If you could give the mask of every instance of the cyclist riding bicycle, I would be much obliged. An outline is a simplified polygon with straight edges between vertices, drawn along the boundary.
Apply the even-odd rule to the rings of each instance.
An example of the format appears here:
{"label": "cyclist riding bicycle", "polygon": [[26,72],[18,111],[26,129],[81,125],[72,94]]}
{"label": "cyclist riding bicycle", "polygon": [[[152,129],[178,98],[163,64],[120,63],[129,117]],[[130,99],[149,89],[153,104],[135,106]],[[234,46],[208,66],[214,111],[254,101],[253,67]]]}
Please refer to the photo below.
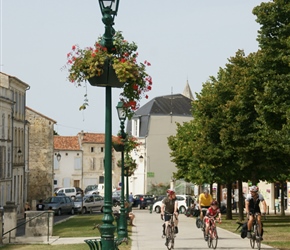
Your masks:
{"label": "cyclist riding bicycle", "polygon": [[259,235],[261,235],[260,240],[263,240],[262,235],[263,230],[262,229],[261,216],[260,205],[259,207],[260,201],[263,206],[263,213],[265,216],[266,208],[266,203],[263,196],[259,193],[258,192],[259,190],[257,186],[251,186],[250,189],[250,194],[248,194],[245,200],[245,206],[246,212],[248,215],[248,226],[247,224],[248,229],[247,234],[247,238],[251,238],[251,230],[254,219],[254,216],[257,212],[257,222],[259,226],[259,231],[260,229]]}
{"label": "cyclist riding bicycle", "polygon": [[175,234],[179,233],[178,232],[178,203],[176,198],[175,191],[172,189],[168,189],[167,191],[167,195],[169,195],[162,200],[161,211],[161,215],[162,219],[164,216],[165,223],[165,227],[163,231],[163,234],[165,234],[168,224],[169,220],[170,222],[171,216],[167,214],[174,214],[175,216],[174,215]]}
{"label": "cyclist riding bicycle", "polygon": [[203,194],[202,192],[199,196],[199,203],[200,215],[201,219],[202,219],[206,211],[210,206],[212,201],[212,197],[209,193],[208,189],[204,189]]}
{"label": "cyclist riding bicycle", "polygon": [[207,242],[208,238],[208,235],[210,223],[210,219],[218,217],[217,219],[220,223],[221,221],[221,213],[219,208],[218,203],[217,201],[213,201],[212,200],[211,205],[206,212],[206,214],[204,218],[204,222],[206,226],[205,231],[205,239]]}

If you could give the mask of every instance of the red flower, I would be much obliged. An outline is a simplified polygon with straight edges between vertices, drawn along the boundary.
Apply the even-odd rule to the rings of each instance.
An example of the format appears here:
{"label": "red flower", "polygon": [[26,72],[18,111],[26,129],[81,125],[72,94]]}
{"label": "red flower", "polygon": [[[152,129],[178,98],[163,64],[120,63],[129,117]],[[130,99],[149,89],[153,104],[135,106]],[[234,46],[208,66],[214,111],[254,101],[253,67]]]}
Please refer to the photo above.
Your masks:
{"label": "red flower", "polygon": [[148,99],[148,95],[146,95],[145,98]]}
{"label": "red flower", "polygon": [[120,61],[123,63],[125,63],[127,60],[124,58],[123,57]]}
{"label": "red flower", "polygon": [[74,44],[72,47],[72,50],[75,50],[76,48],[76,46]]}
{"label": "red flower", "polygon": [[147,89],[150,90],[153,88],[150,86],[148,86]]}
{"label": "red flower", "polygon": [[133,87],[134,90],[138,90],[138,85],[136,84],[134,84]]}

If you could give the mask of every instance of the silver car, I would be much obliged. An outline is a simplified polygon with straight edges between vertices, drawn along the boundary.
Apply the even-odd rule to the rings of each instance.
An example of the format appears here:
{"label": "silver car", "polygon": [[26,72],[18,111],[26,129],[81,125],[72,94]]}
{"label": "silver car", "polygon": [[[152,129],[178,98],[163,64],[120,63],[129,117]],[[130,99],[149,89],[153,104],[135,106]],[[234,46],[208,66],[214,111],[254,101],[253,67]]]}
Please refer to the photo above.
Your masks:
{"label": "silver car", "polygon": [[76,211],[81,213],[84,214],[88,212],[96,211],[100,211],[103,212],[104,200],[105,199],[101,196],[96,194],[91,194],[93,195],[85,195],[82,200],[82,196],[77,196],[74,202]]}
{"label": "silver car", "polygon": [[56,215],[60,215],[64,213],[69,213],[74,214],[75,210],[75,208],[74,203],[70,197],[64,196],[54,196],[48,198],[43,202],[45,206],[45,210],[53,210]]}

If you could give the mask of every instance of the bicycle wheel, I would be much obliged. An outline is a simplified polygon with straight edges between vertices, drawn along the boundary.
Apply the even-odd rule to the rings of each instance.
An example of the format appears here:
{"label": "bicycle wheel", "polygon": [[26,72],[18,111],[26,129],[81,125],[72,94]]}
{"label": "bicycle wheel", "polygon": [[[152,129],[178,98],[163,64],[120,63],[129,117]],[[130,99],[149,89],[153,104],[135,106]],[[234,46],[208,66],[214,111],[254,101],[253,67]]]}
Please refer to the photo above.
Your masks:
{"label": "bicycle wheel", "polygon": [[256,239],[256,243],[258,250],[260,250],[261,246],[261,242],[260,237],[261,237],[259,233],[259,224],[256,225],[256,230],[255,235],[257,236]]}
{"label": "bicycle wheel", "polygon": [[166,235],[166,245],[168,250],[170,250],[174,248],[174,227],[172,227],[169,225],[168,224]]}
{"label": "bicycle wheel", "polygon": [[203,223],[201,219],[200,218],[199,216],[197,219],[196,217],[196,224],[197,228],[202,228]]}
{"label": "bicycle wheel", "polygon": [[255,233],[255,227],[251,234],[250,243],[251,247],[254,248],[255,246],[255,242],[256,238]]}
{"label": "bicycle wheel", "polygon": [[214,249],[216,249],[218,241],[218,236],[216,228],[213,228],[212,230],[211,239],[212,243],[211,241],[211,247]]}
{"label": "bicycle wheel", "polygon": [[211,234],[209,231],[209,236],[207,242],[208,248],[211,248],[212,244],[212,239]]}

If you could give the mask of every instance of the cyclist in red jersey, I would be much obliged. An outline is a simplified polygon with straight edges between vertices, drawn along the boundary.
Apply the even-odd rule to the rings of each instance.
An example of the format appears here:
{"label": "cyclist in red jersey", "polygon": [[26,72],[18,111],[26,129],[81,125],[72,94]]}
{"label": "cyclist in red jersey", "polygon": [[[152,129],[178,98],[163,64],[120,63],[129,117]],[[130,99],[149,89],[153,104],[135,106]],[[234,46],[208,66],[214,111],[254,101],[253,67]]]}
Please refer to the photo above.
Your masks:
{"label": "cyclist in red jersey", "polygon": [[204,222],[206,226],[205,231],[205,238],[206,242],[208,240],[209,224],[210,223],[209,220],[210,218],[214,218],[218,217],[219,222],[221,222],[221,213],[219,208],[218,203],[217,201],[212,201],[210,206],[207,211],[204,220]]}

